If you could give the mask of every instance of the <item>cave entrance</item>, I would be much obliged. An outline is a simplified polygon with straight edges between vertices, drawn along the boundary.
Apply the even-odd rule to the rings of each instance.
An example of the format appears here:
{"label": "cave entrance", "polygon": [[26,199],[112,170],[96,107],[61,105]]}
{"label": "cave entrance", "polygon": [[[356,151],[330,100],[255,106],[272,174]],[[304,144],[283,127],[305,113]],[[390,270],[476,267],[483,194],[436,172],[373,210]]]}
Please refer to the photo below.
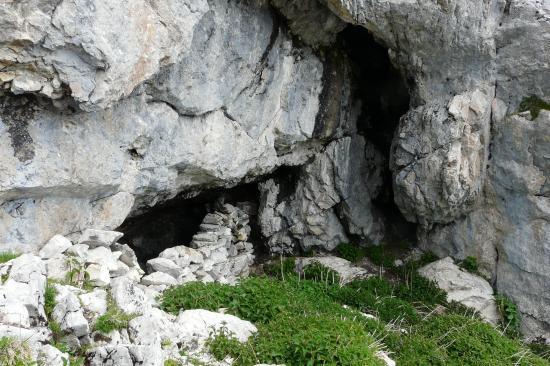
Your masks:
{"label": "cave entrance", "polygon": [[[207,214],[218,210],[221,204],[228,203],[240,208],[245,204],[250,212],[257,212],[258,202],[258,188],[256,183],[249,183],[230,188],[223,188],[207,190],[192,198],[188,198],[179,196],[151,208],[141,214],[129,218],[116,230],[124,233],[124,241],[134,249],[140,263],[144,264],[148,260],[156,257],[164,250],[171,247],[182,245],[189,246],[194,235],[200,231],[200,225]],[[261,240],[257,226],[256,214],[251,214],[249,223],[251,231],[248,241],[254,244],[255,249],[260,247]]]}
{"label": "cave entrance", "polygon": [[361,101],[361,113],[357,121],[357,129],[359,134],[363,135],[366,141],[374,146],[385,158],[382,169],[383,186],[380,192],[372,201],[375,207],[383,214],[386,227],[384,239],[385,243],[416,242],[416,224],[407,222],[394,202],[391,171],[389,169],[389,158],[392,140],[400,119],[409,109],[410,99],[409,90],[413,88],[412,81],[405,80],[402,74],[392,65],[388,53],[388,49],[376,41],[371,33],[364,27],[349,25],[339,34],[339,41],[350,60],[352,71],[353,88],[354,98]]}

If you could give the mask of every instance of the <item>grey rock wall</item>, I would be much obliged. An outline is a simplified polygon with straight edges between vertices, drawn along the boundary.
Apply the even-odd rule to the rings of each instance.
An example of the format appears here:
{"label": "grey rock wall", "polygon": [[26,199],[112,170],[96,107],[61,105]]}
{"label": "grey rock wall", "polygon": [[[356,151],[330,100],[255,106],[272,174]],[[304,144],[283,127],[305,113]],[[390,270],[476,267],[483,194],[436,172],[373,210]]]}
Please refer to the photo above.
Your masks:
{"label": "grey rock wall", "polygon": [[543,110],[537,119],[516,112],[522,99],[532,94],[550,102],[550,3],[546,0],[329,0],[294,2],[282,0],[176,0],[130,1],[35,0],[0,4],[0,245],[2,249],[34,250],[57,233],[74,237],[85,228],[114,230],[128,217],[179,195],[189,197],[211,188],[232,186],[261,178],[282,166],[299,166],[296,184],[289,193],[277,178],[261,183],[260,226],[273,252],[320,246],[330,249],[343,240],[358,237],[373,243],[381,241],[387,223],[372,203],[381,187],[387,152],[375,150],[368,137],[357,134],[358,105],[353,88],[369,86],[354,83],[348,58],[339,49],[337,33],[348,23],[367,28],[388,53],[410,87],[410,109],[401,119],[392,143],[390,165],[395,202],[406,219],[419,224],[419,242],[441,255],[479,257],[483,273],[504,293],[518,303],[526,334],[550,334],[549,265],[549,114]]}

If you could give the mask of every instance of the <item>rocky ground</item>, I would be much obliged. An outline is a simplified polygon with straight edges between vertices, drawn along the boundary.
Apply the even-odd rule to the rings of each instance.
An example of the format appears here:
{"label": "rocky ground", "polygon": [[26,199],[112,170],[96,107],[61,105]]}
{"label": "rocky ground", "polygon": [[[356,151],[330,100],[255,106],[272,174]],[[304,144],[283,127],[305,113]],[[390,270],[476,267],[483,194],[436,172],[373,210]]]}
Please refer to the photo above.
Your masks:
{"label": "rocky ground", "polygon": [[[48,258],[52,279],[65,280],[66,272],[89,273],[81,281],[100,288],[128,279],[150,300],[166,288],[194,280],[232,283],[247,272],[252,259],[251,236],[256,236],[269,254],[296,255],[314,250],[331,251],[344,241],[371,246],[408,239],[441,258],[452,257],[457,263],[476,257],[478,269],[498,293],[517,305],[521,332],[532,340],[550,339],[550,9],[549,0],[249,0],[142,0],[120,1],[82,0],[0,1],[0,251],[28,253],[17,260],[31,262],[33,273],[17,273],[28,262],[15,265],[15,279],[7,284],[15,294],[29,294],[28,281],[46,276],[36,255],[51,240],[72,244],[70,266],[62,258]],[[99,232],[110,232],[166,206],[252,185],[249,193],[258,209],[253,213],[238,205],[210,211],[193,239],[171,236],[182,220],[204,219],[189,211],[162,228],[166,234],[158,249],[178,246],[139,269],[126,247],[115,245],[116,237],[99,246],[92,237]],[[448,260],[427,271],[444,287],[454,286],[448,277],[455,271]],[[44,325],[44,313],[35,299],[29,307],[28,323]],[[488,316],[494,312],[486,284],[476,283],[485,289],[477,308]],[[456,292],[456,298],[478,302],[478,294]],[[59,294],[81,296],[57,284]],[[88,337],[83,321],[78,340]],[[477,282],[460,274],[455,281]],[[141,254],[138,241],[129,243]]]}
{"label": "rocky ground", "polygon": [[[220,307],[205,304],[206,310],[189,306],[173,309],[171,301],[197,302],[218,296],[216,288],[248,286],[246,279],[253,263],[252,245],[246,242],[248,228],[246,213],[227,203],[223,211],[207,215],[189,247],[179,246],[166,249],[158,257],[150,259],[143,270],[129,245],[119,244],[123,233],[89,229],[73,242],[61,235],[55,235],[38,252],[15,255],[4,254],[0,270],[2,281],[0,289],[0,359],[7,365],[30,365],[35,361],[40,365],[148,365],[152,366],[199,365],[248,365],[238,355],[220,353],[220,334],[244,344],[257,337],[258,327],[252,322],[230,314],[244,314],[232,301]],[[265,274],[281,275],[293,283],[292,277],[297,275],[303,283],[325,283],[340,289],[377,278],[381,279],[386,269],[371,262],[369,266],[357,264],[336,256],[324,255],[294,258],[290,267],[286,265],[290,259],[275,259],[263,266]],[[431,280],[447,293],[447,302],[455,301],[469,308],[482,319],[496,327],[502,323],[492,288],[486,280],[457,266],[450,257],[424,265],[417,272]],[[355,303],[341,307],[350,313],[341,316],[365,317],[378,322],[385,321],[403,337],[412,330],[406,318],[417,311],[392,306],[381,293],[377,293],[381,302],[376,311],[370,312]],[[401,356],[387,350],[382,338],[372,344],[372,359],[347,360],[340,365],[376,364],[395,365],[393,358]],[[403,260],[396,260],[391,268],[402,268],[422,257],[418,250]],[[195,294],[194,285],[210,283],[214,286],[206,292]],[[389,317],[384,313],[392,308],[396,311]],[[545,364],[542,359],[533,359],[536,364]],[[277,304],[268,304],[267,308],[277,309]],[[441,313],[436,306],[429,312]],[[304,303],[301,311],[307,311],[308,305]],[[368,337],[381,336],[374,331]],[[288,366],[300,364],[289,360]],[[249,313],[244,318],[256,319]],[[256,359],[261,360],[263,355],[257,354]],[[363,309],[364,313],[349,309]]]}

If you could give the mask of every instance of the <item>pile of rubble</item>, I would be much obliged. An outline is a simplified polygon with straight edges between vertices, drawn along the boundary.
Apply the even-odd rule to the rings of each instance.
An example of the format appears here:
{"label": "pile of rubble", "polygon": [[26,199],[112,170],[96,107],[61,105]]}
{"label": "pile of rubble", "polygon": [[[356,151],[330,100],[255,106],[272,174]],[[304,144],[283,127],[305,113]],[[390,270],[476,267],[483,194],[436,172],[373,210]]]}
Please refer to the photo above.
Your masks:
{"label": "pile of rubble", "polygon": [[[199,362],[210,365],[231,365],[231,360],[215,361],[203,348],[212,331],[223,328],[232,332],[243,341],[256,331],[255,325],[234,316],[202,310],[183,311],[177,317],[158,309],[157,297],[169,286],[197,280],[204,281],[234,282],[239,277],[248,275],[249,265],[253,262],[252,245],[246,241],[250,233],[247,213],[227,203],[221,211],[208,214],[201,225],[201,231],[194,236],[191,247],[179,246],[167,249],[158,257],[147,261],[147,275],[139,266],[138,259],[130,246],[118,243],[123,234],[118,232],[87,229],[74,243],[60,235],[56,235],[36,254],[27,253],[0,265],[0,274],[3,282],[0,286],[0,337],[12,337],[28,343],[32,354],[38,365],[63,366],[68,364],[69,356],[53,346],[54,341],[61,342],[72,349],[88,349],[86,356],[89,365],[137,365],[162,366],[166,360],[174,360],[185,366]],[[112,331],[106,335],[93,329],[97,318],[113,309],[133,317],[126,329]],[[46,305],[47,287],[53,288],[54,302]]]}
{"label": "pile of rubble", "polygon": [[219,211],[207,214],[200,226],[200,231],[192,238],[191,247],[179,246],[166,249],[156,258],[147,261],[147,269],[149,274],[142,279],[142,283],[149,285],[170,285],[199,280],[205,282],[233,283],[240,277],[248,277],[250,265],[254,262],[253,245],[247,241],[250,235],[251,229],[249,225],[249,214],[242,209],[229,204],[224,204]]}

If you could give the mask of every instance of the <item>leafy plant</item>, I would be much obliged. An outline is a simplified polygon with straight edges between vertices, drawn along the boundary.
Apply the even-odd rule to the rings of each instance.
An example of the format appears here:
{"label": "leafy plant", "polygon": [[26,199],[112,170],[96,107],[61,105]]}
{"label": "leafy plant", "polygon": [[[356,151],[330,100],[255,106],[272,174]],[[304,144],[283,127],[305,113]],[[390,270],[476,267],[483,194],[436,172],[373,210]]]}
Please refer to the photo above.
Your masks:
{"label": "leafy plant", "polygon": [[496,303],[502,318],[502,324],[507,334],[514,336],[518,336],[519,334],[520,318],[518,309],[516,304],[507,297],[501,294],[496,296]]}
{"label": "leafy plant", "polygon": [[5,263],[20,256],[21,255],[20,253],[10,252],[0,252],[0,264]]}
{"label": "leafy plant", "polygon": [[476,274],[478,273],[479,266],[476,258],[472,256],[469,256],[460,262],[460,266],[469,272]]}
{"label": "leafy plant", "polygon": [[365,250],[358,246],[348,243],[341,243],[335,249],[339,256],[351,262],[357,262],[361,260],[365,255]]}
{"label": "leafy plant", "polygon": [[109,298],[108,305],[106,313],[98,317],[94,325],[94,330],[98,331],[104,334],[107,334],[114,330],[118,330],[122,329],[127,328],[130,321],[137,316],[134,314],[126,314],[117,306],[112,298]]}
{"label": "leafy plant", "polygon": [[68,270],[66,275],[66,279],[65,283],[69,285],[81,288],[88,290],[94,289],[89,280],[89,275],[85,268],[85,264],[78,258],[74,256],[68,256],[67,261]]}
{"label": "leafy plant", "polygon": [[19,366],[33,366],[37,363],[33,362],[31,350],[27,343],[10,337],[0,337],[0,365]]}
{"label": "leafy plant", "polygon": [[54,307],[55,307],[56,303],[56,299],[57,291],[54,286],[54,282],[50,280],[47,280],[44,296],[44,308],[46,315],[48,319],[51,319]]}
{"label": "leafy plant", "polygon": [[540,113],[541,110],[550,110],[550,103],[549,103],[534,95],[524,98],[521,102],[519,106],[519,112],[529,111],[533,119],[536,119]]}
{"label": "leafy plant", "polygon": [[325,266],[318,262],[314,261],[303,268],[303,278],[305,279],[332,285],[340,283],[340,278],[339,274],[335,271]]}

